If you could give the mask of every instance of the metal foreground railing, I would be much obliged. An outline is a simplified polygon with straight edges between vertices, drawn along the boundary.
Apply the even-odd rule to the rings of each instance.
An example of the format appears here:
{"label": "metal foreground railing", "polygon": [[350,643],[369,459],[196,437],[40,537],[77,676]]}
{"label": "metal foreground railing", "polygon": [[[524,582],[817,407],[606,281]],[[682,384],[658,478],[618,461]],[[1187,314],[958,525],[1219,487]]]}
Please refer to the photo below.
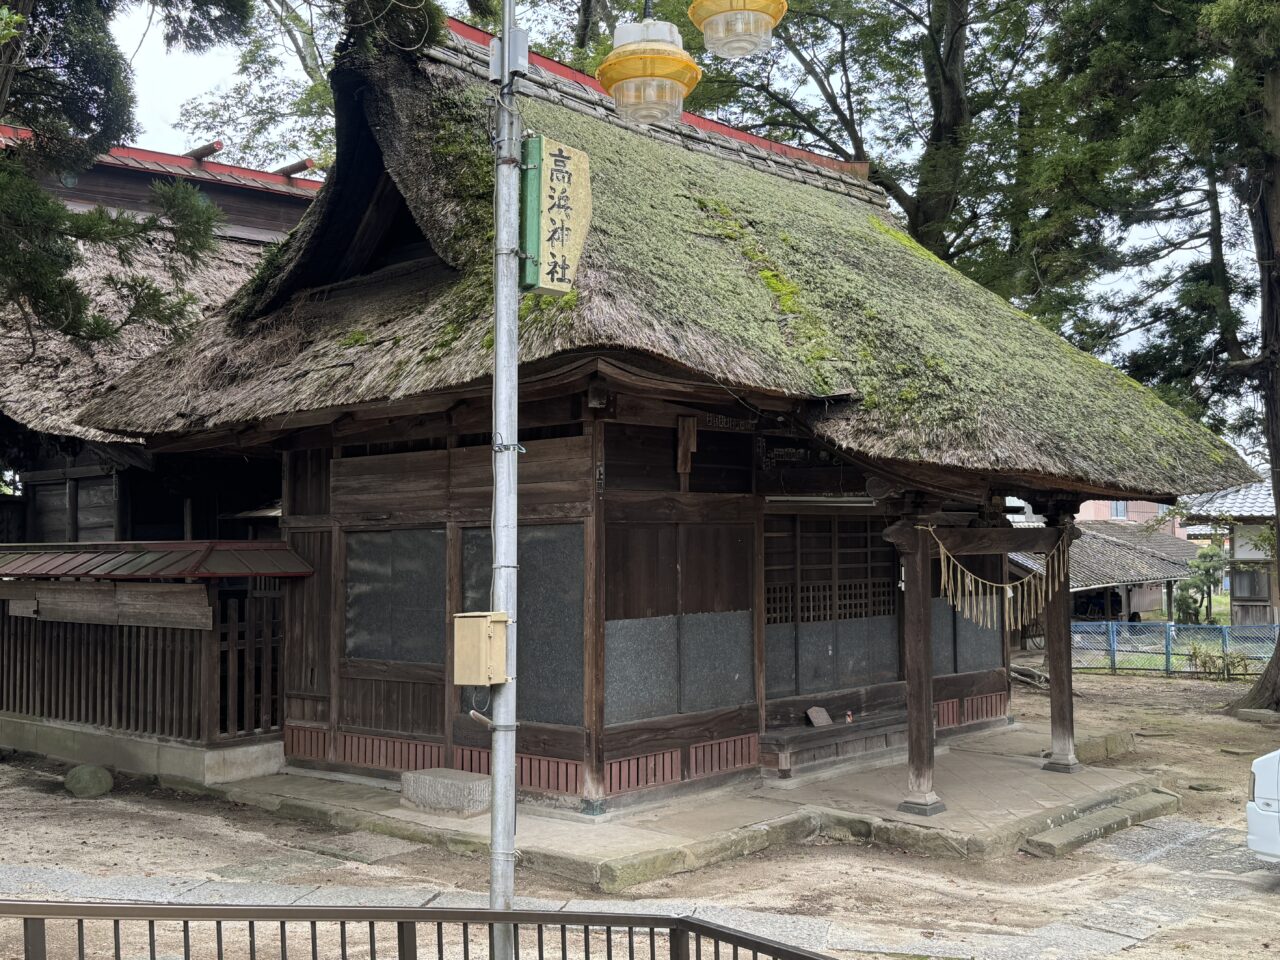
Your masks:
{"label": "metal foreground railing", "polygon": [[504,923],[512,926],[516,960],[698,960],[828,960],[821,955],[691,918],[651,915],[435,909],[429,908],[203,906],[120,903],[67,903],[0,901],[0,958],[39,960],[102,958],[155,960],[207,958],[219,960],[349,960],[493,960],[494,927]]}

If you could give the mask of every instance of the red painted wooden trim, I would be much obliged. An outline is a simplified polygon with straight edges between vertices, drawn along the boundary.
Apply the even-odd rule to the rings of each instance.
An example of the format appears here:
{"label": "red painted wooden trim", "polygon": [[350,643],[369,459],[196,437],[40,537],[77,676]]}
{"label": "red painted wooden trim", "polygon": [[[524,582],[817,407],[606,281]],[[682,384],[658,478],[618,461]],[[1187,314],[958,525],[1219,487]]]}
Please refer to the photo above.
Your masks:
{"label": "red painted wooden trim", "polygon": [[690,780],[733,770],[756,766],[759,761],[759,734],[752,733],[694,745],[690,747]]}
{"label": "red painted wooden trim", "polygon": [[[317,191],[323,186],[323,181],[295,178],[209,160],[201,160],[138,147],[115,146],[106,154],[96,158],[96,163],[106,166],[179,176],[197,171],[221,183],[251,189],[264,189],[274,192],[290,192],[273,189],[279,187]],[[32,130],[8,125],[0,124],[0,143],[26,140],[32,137]]]}
{"label": "red painted wooden trim", "polygon": [[[577,761],[517,754],[517,786],[522,789],[575,795],[581,794],[583,785],[583,764]],[[453,768],[488,775],[490,771],[490,751],[484,748],[456,746],[454,754]]]}
{"label": "red painted wooden trim", "polygon": [[1004,692],[966,697],[964,705],[964,722],[969,723],[984,720],[997,719],[1006,715],[1008,711],[1008,694]]}
{"label": "red painted wooden trim", "polygon": [[955,699],[939,701],[935,702],[936,727],[939,729],[957,726],[961,723],[960,699]]}
{"label": "red painted wooden trim", "polygon": [[330,733],[327,729],[286,723],[284,727],[284,749],[287,757],[296,757],[302,759],[323,760],[327,757]]}
{"label": "red painted wooden trim", "polygon": [[678,782],[682,779],[681,762],[681,751],[677,748],[669,750],[615,760],[607,762],[605,772],[605,783],[606,793],[611,795],[649,787]]}
{"label": "red painted wooden trim", "polygon": [[[753,145],[763,150],[807,162],[866,180],[868,174],[868,163],[842,160],[774,141],[711,119],[685,111],[681,121],[700,129]],[[530,52],[530,62],[552,74],[571,80],[604,95],[603,87],[591,76],[550,58]],[[494,37],[490,33],[449,17],[449,28],[456,36],[487,48]]]}

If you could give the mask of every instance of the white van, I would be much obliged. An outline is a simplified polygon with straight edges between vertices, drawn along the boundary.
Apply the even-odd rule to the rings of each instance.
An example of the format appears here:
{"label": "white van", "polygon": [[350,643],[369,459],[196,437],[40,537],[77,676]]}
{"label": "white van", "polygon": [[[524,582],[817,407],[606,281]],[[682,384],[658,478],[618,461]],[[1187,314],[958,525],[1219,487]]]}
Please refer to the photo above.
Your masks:
{"label": "white van", "polygon": [[1280,749],[1255,760],[1252,765],[1250,787],[1247,808],[1248,847],[1261,859],[1268,862],[1280,862]]}

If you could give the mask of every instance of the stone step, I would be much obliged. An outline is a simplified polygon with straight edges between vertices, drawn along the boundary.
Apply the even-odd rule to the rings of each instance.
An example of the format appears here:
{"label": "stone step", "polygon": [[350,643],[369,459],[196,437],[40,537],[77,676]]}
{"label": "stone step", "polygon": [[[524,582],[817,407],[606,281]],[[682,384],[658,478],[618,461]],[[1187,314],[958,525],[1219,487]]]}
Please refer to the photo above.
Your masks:
{"label": "stone step", "polygon": [[1181,804],[1176,794],[1161,790],[1154,790],[1137,797],[1098,809],[1076,819],[1027,838],[1023,845],[1022,850],[1037,856],[1052,858],[1065,856],[1088,843],[1147,820],[1175,813]]}

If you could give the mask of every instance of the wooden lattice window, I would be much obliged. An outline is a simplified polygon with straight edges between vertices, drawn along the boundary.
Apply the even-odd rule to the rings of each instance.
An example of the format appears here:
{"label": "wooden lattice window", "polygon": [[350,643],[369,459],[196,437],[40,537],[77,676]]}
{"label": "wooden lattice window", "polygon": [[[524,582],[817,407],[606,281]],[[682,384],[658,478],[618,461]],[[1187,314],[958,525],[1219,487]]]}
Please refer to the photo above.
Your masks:
{"label": "wooden lattice window", "polygon": [[767,624],[800,623],[888,616],[897,613],[898,583],[898,562],[895,548],[883,539],[884,519],[801,515],[767,517],[765,532],[765,587]]}
{"label": "wooden lattice window", "polygon": [[792,583],[766,583],[765,598],[766,624],[774,624],[789,623],[793,621],[795,613],[794,608],[794,587]]}
{"label": "wooden lattice window", "polygon": [[826,621],[832,619],[832,583],[804,583],[800,584],[798,619],[801,623]]}

